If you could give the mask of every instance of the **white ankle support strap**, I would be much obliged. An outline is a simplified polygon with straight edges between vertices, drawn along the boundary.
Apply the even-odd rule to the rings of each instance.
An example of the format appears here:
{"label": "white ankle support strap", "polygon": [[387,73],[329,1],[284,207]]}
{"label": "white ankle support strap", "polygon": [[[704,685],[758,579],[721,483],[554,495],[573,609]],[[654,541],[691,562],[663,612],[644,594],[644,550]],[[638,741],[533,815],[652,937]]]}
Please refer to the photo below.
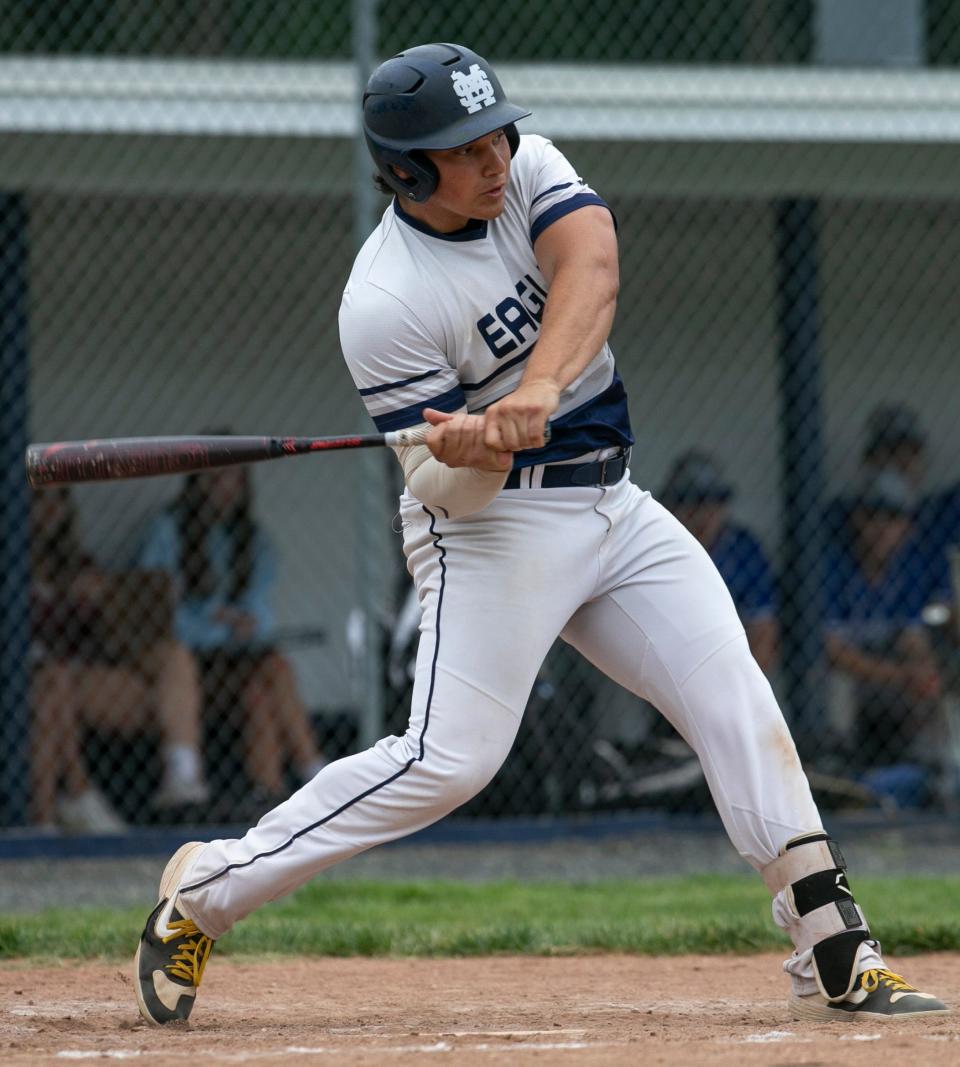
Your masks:
{"label": "white ankle support strap", "polygon": [[771,862],[762,872],[766,884],[774,894],[773,916],[776,923],[789,932],[799,953],[812,949],[814,971],[820,992],[830,1001],[839,1001],[849,993],[856,979],[861,944],[871,937],[864,917],[854,899],[846,878],[846,864],[838,846],[821,830],[799,835],[786,843],[777,859]]}

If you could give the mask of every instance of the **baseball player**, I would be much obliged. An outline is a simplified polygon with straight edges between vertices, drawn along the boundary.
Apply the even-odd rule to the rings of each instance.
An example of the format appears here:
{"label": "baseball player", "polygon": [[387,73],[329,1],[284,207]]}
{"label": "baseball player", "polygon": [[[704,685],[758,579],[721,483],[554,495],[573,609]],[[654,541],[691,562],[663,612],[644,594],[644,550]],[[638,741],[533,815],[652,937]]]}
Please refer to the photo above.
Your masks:
{"label": "baseball player", "polygon": [[728,834],[743,858],[761,874],[773,896],[773,918],[795,942],[787,963],[793,1012],[813,1020],[943,1013],[945,1004],[888,970],[847,881],[842,853],[824,831],[781,711],[749,648],[729,593],[700,543],[627,474],[631,434],[625,392],[607,341],[619,289],[615,222],[608,207],[549,140],[516,130],[528,111],[511,103],[485,59],[459,44],[428,44],[394,56],[374,71],[363,95],[363,126],[380,187],[394,194],[378,226],[359,252],[343,296],[340,319],[342,350],[367,409],[380,431],[429,423],[428,444],[398,449],[406,486],[400,502],[404,550],[421,606],[421,636],[407,732],[329,765],[240,839],[186,844],[169,860],[136,956],[136,986],[140,1011],[154,1024],[188,1017],[213,943],[253,909],[298,887],[322,870],[372,846],[417,831],[460,806],[490,781],[509,752],[539,666],[558,634],[621,685],[657,706],[696,751]]}

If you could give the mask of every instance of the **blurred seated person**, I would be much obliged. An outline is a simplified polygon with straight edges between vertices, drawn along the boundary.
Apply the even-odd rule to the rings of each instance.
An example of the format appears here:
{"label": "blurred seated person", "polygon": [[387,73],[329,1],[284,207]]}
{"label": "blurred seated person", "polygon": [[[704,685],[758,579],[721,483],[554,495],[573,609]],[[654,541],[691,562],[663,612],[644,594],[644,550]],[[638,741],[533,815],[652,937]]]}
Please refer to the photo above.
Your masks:
{"label": "blurred seated person", "polygon": [[779,641],[776,595],[772,571],[760,542],[750,531],[730,520],[730,507],[733,491],[715,460],[706,452],[694,449],[677,458],[658,498],[704,546],[727,585],[744,626],[751,650],[761,669],[769,675],[776,665]]}
{"label": "blurred seated person", "polygon": [[34,828],[46,832],[64,830],[104,833],[122,832],[126,827],[125,822],[91,781],[82,752],[80,712],[76,702],[71,668],[69,662],[52,659],[34,642],[31,678],[30,793],[29,821]]}
{"label": "blurred seated person", "polygon": [[938,762],[940,674],[922,618],[927,599],[927,560],[914,532],[915,494],[904,476],[891,468],[865,471],[847,506],[848,537],[828,544],[826,574],[826,654],[831,667],[849,676],[854,684],[854,732],[851,756],[879,789],[905,805],[920,803],[932,784],[931,774]]}
{"label": "blurred seated person", "polygon": [[255,792],[252,803],[268,806],[287,795],[284,771],[289,760],[302,783],[310,780],[325,763],[318,750],[290,661],[272,644],[275,624],[270,599],[276,576],[275,556],[267,535],[254,516],[250,477],[246,466],[218,468],[188,476],[177,499],[154,519],[140,556],[140,566],[163,569],[173,577],[175,595],[174,626],[175,635],[197,654],[207,687],[214,687],[215,696],[241,708],[245,769]]}
{"label": "blurred seated person", "polygon": [[[890,469],[898,473],[918,500],[926,470],[926,434],[914,409],[903,403],[882,403],[873,409],[864,421],[863,432],[863,444],[860,456],[857,478],[861,480],[878,471]],[[849,539],[851,531],[849,516],[851,501],[848,495],[844,494],[834,498],[827,504],[825,520],[828,537],[843,541]]]}
{"label": "blurred seated person", "polygon": [[960,638],[960,628],[957,624],[957,593],[960,583],[960,486],[958,482],[930,493],[921,500],[917,516],[917,526],[928,563],[928,571],[926,577],[927,598],[929,602],[941,604],[950,609],[954,620],[952,630],[956,638]]}
{"label": "blurred seated person", "polygon": [[[960,540],[960,483],[921,498],[928,467],[927,435],[915,410],[904,403],[884,403],[873,409],[864,423],[864,441],[858,477],[862,479],[877,471],[892,470],[900,476],[917,501],[913,518],[913,534],[928,561],[928,570],[923,579],[929,600],[941,599],[945,593],[947,548]],[[842,496],[831,501],[827,506],[826,524],[829,534],[841,541],[849,539],[851,528],[849,520],[850,499]]]}
{"label": "blurred seated person", "polygon": [[35,823],[47,825],[57,822],[69,829],[116,830],[123,824],[91,783],[81,755],[81,736],[85,728],[126,737],[144,733],[158,735],[165,763],[160,791],[152,800],[159,808],[204,801],[208,794],[199,754],[200,689],[194,658],[186,647],[168,638],[143,648],[142,659],[132,663],[105,642],[113,576],[100,570],[80,543],[75,506],[66,488],[38,491],[31,497],[31,656],[33,675],[32,785]]}

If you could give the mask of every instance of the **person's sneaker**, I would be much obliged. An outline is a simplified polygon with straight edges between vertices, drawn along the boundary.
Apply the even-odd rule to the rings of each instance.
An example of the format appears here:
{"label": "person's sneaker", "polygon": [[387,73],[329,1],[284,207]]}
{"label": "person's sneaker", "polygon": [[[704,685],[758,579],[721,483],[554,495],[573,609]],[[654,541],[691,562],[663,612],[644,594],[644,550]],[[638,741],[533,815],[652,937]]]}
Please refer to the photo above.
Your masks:
{"label": "person's sneaker", "polygon": [[184,779],[168,775],[163,780],[160,787],[152,799],[154,808],[163,810],[173,808],[206,804],[210,797],[210,790],[206,781],[202,778]]}
{"label": "person's sneaker", "polygon": [[135,957],[135,986],[139,1010],[144,1019],[156,1025],[185,1020],[190,1016],[205,966],[215,942],[199,930],[193,922],[182,915],[176,907],[177,892],[186,872],[196,855],[205,845],[201,842],[191,842],[182,846],[167,863],[161,878],[158,904],[147,920]]}
{"label": "person's sneaker", "polygon": [[109,834],[125,832],[127,826],[123,819],[118,815],[99,791],[91,787],[76,796],[66,796],[59,799],[57,811],[57,821],[61,828],[67,831]]}
{"label": "person's sneaker", "polygon": [[803,997],[791,994],[789,1002],[794,1018],[820,1020],[850,1020],[858,1018],[881,1019],[897,1019],[949,1013],[950,1009],[934,995],[919,991],[900,976],[886,969],[870,969],[860,974],[850,993],[840,1002],[829,1002],[818,992]]}

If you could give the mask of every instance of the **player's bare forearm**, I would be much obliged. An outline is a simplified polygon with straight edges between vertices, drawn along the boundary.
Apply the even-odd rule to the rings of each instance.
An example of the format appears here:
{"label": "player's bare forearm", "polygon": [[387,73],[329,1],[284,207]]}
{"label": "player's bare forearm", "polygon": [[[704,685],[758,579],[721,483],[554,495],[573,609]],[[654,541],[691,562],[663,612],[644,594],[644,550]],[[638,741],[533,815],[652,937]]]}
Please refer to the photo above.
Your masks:
{"label": "player's bare forearm", "polygon": [[543,446],[543,427],[559,405],[561,392],[580,376],[605,344],[614,318],[619,282],[616,238],[612,219],[607,209],[595,205],[574,212],[549,226],[536,242],[535,253],[549,286],[540,334],[517,389],[487,409],[485,440],[489,448],[514,450]]}

